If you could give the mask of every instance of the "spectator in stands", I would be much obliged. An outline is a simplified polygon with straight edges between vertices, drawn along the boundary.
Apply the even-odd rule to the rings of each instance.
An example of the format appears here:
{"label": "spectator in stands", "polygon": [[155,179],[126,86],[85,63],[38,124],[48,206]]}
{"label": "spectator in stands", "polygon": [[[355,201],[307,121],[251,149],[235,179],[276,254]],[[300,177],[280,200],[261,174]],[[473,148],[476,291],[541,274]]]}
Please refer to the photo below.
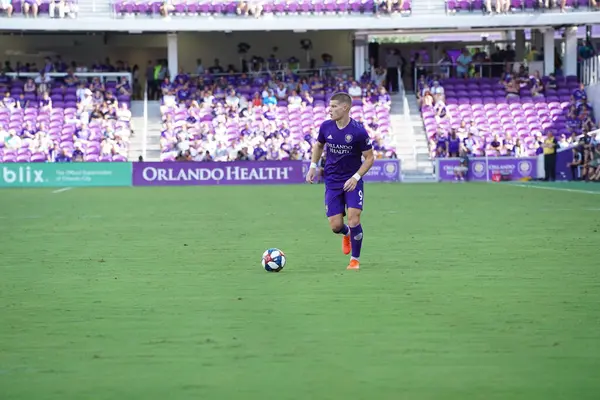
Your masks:
{"label": "spectator in stands", "polygon": [[4,97],[0,103],[0,108],[5,108],[11,111],[12,112],[15,108],[15,101],[11,96],[11,95],[10,91],[7,91]]}
{"label": "spectator in stands", "polygon": [[363,94],[363,89],[359,86],[358,82],[354,80],[349,87],[347,91],[350,96],[351,96],[353,100],[358,100],[362,98]]}
{"label": "spectator in stands", "polygon": [[49,0],[49,14],[50,18],[55,18],[57,15],[57,10],[58,12],[58,17],[60,18],[64,18],[65,14],[66,4],[65,5],[65,0]]}
{"label": "spectator in stands", "polygon": [[37,86],[37,92],[38,94],[42,94],[45,92],[49,91],[50,81],[51,83],[51,78],[42,70],[39,75],[35,79],[33,87],[33,91],[35,91],[35,87]]}
{"label": "spectator in stands", "polygon": [[23,4],[23,11],[26,16],[30,15],[34,17],[38,17],[39,7],[41,3],[41,0],[25,0]]}
{"label": "spectator in stands", "polygon": [[[567,162],[567,167],[571,169],[573,180],[579,180],[580,176],[579,172],[581,168],[582,166],[583,168],[583,155],[580,148],[577,146],[572,149],[573,155],[573,161],[568,163]],[[586,174],[581,174],[584,175]]]}
{"label": "spectator in stands", "polygon": [[433,95],[436,102],[439,101],[445,102],[444,87],[440,86],[439,81],[434,81],[433,83],[433,87],[431,88],[431,92]]}
{"label": "spectator in stands", "polygon": [[435,147],[436,155],[438,157],[446,157],[448,148],[447,138],[441,130],[439,130],[435,138],[433,139],[433,143]]}
{"label": "spectator in stands", "polygon": [[446,154],[450,157],[458,157],[459,155],[461,145],[461,141],[457,134],[456,130],[452,129],[450,134],[447,140],[446,141]]}
{"label": "spectator in stands", "polygon": [[438,124],[443,120],[450,116],[447,110],[446,104],[442,101],[438,101],[437,103],[436,101],[434,108],[436,120],[437,120]]}
{"label": "spectator in stands", "polygon": [[11,17],[14,9],[12,5],[12,0],[0,0],[0,10],[4,10],[9,18]]}
{"label": "spectator in stands", "polygon": [[494,134],[494,135],[491,141],[487,144],[486,151],[486,155],[495,156],[496,156],[500,155],[500,151],[502,147],[502,144],[499,138],[498,134]]}
{"label": "spectator in stands", "polygon": [[587,181],[597,181],[600,176],[598,174],[600,171],[600,144],[595,143],[592,137],[587,146],[586,141],[582,140],[584,151],[582,174],[582,178],[583,178]]}
{"label": "spectator in stands", "polygon": [[287,100],[290,107],[298,108],[302,107],[302,98],[297,94],[296,90],[293,90],[291,95],[290,95]]}
{"label": "spectator in stands", "polygon": [[255,18],[259,18],[262,15],[263,11],[264,4],[263,0],[249,0],[248,3],[248,7],[249,13],[255,17]]}
{"label": "spectator in stands", "polygon": [[468,71],[472,62],[472,57],[469,52],[468,48],[464,48],[459,56],[456,61],[457,67],[456,66],[457,73],[457,77],[464,78],[468,77]]}
{"label": "spectator in stands", "polygon": [[52,101],[48,93],[49,92],[44,92],[42,98],[39,102],[39,109],[41,110],[50,111],[52,108]]}
{"label": "spectator in stands", "polygon": [[165,18],[169,18],[169,13],[175,10],[172,0],[162,0],[162,3],[159,10],[161,15]]}
{"label": "spectator in stands", "polygon": [[503,139],[502,144],[501,153],[504,155],[511,156],[515,156],[515,141],[512,136],[511,133],[507,132],[505,138]]}

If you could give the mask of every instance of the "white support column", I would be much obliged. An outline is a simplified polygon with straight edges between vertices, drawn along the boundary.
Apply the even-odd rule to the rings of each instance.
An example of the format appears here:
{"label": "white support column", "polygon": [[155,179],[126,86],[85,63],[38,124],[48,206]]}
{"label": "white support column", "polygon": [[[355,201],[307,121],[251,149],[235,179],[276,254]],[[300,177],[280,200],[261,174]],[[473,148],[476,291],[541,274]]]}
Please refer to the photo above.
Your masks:
{"label": "white support column", "polygon": [[547,28],[544,32],[544,46],[543,50],[544,58],[544,75],[548,75],[554,72],[555,68],[554,66],[555,60],[554,61],[555,44],[555,40],[554,36],[555,32],[553,28]]}
{"label": "white support column", "polygon": [[358,81],[366,70],[368,63],[368,41],[367,36],[361,35],[356,35],[354,42],[354,63],[355,79]]}
{"label": "white support column", "polygon": [[179,68],[178,65],[178,37],[177,33],[167,33],[167,58],[169,71],[171,79],[173,79],[177,76]]}
{"label": "white support column", "polygon": [[354,79],[359,80],[362,75],[367,69],[367,65],[369,65],[369,42],[366,35],[354,35]]}
{"label": "white support column", "polygon": [[569,27],[565,29],[564,37],[565,35],[565,52],[563,65],[564,69],[564,76],[577,75],[577,62],[578,58],[577,37],[577,27]]}

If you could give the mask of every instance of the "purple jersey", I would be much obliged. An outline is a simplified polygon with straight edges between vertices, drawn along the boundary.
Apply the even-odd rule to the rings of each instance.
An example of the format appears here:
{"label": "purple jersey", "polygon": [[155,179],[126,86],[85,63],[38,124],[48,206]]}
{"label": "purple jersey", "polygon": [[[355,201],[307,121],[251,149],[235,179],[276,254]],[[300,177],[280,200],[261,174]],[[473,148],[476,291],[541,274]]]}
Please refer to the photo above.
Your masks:
{"label": "purple jersey", "polygon": [[357,172],[362,164],[362,152],[372,149],[371,141],[363,125],[351,118],[349,124],[343,129],[338,128],[335,121],[331,120],[326,121],[321,124],[317,140],[321,143],[327,144],[325,169],[325,183],[328,188],[342,188],[345,182]]}
{"label": "purple jersey", "polygon": [[460,138],[457,137],[453,138],[451,136],[448,140],[448,151],[452,153],[458,153],[460,148]]}

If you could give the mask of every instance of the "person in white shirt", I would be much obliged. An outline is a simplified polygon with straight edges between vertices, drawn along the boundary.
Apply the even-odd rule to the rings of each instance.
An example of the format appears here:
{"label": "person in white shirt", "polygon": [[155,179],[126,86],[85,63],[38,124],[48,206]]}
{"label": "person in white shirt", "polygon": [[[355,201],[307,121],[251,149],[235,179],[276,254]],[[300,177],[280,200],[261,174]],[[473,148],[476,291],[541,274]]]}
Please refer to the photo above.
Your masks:
{"label": "person in white shirt", "polygon": [[431,92],[433,95],[436,102],[441,101],[445,101],[444,88],[440,85],[438,81],[435,81],[432,88],[431,87]]}
{"label": "person in white shirt", "polygon": [[50,77],[46,75],[44,71],[41,71],[39,75],[35,78],[34,82],[36,83],[38,91],[39,94],[43,94],[45,92],[49,91],[49,85],[51,81]]}
{"label": "person in white shirt", "polygon": [[276,96],[278,100],[283,100],[287,99],[287,89],[284,85],[283,83],[280,83],[276,90]]}
{"label": "person in white shirt", "polygon": [[381,86],[385,80],[387,76],[387,72],[386,69],[380,67],[375,70],[374,79],[373,79],[376,85],[377,86]]}
{"label": "person in white shirt", "polygon": [[351,85],[348,89],[348,93],[352,98],[353,99],[361,99],[362,95],[362,88],[360,87],[356,81],[353,81]]}
{"label": "person in white shirt", "polygon": [[240,101],[240,98],[236,96],[235,90],[231,90],[225,100],[227,105],[231,108],[233,109],[237,109],[239,105]]}
{"label": "person in white shirt", "polygon": [[302,103],[302,98],[299,96],[298,95],[296,91],[294,90],[288,98],[288,102],[289,106],[294,107],[301,107]]}
{"label": "person in white shirt", "polygon": [[86,124],[89,122],[89,117],[94,108],[94,104],[91,90],[85,88],[84,97],[79,103],[78,106],[78,114],[83,123]]}
{"label": "person in white shirt", "polygon": [[214,154],[214,157],[215,161],[227,161],[228,152],[227,147],[223,145],[223,144],[220,140],[217,144]]}
{"label": "person in white shirt", "polygon": [[121,103],[119,109],[118,109],[116,114],[119,121],[130,122],[132,116],[131,112],[128,108],[128,107],[127,103]]}

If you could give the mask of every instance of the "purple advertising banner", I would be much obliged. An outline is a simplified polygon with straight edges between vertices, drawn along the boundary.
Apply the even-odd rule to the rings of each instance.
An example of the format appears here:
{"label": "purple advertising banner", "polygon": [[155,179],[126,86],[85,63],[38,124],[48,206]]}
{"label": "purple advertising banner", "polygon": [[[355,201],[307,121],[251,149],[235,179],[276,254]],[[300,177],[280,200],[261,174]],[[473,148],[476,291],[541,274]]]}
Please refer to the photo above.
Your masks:
{"label": "purple advertising banner", "polygon": [[[143,162],[133,163],[133,186],[180,186],[203,185],[235,185],[258,184],[283,184],[304,183],[310,162],[305,161],[238,161],[234,162]],[[376,160],[372,168],[364,177],[365,181],[376,182],[400,182],[400,161],[396,159]]]}
{"label": "purple advertising banner", "polygon": [[143,162],[133,163],[133,186],[175,186],[208,185],[232,185],[304,183],[302,161],[263,161],[259,162],[245,161],[237,161],[235,162]]}
{"label": "purple advertising banner", "polygon": [[[400,169],[401,167],[399,159],[377,159],[372,167],[363,178],[365,182],[399,182],[401,179]],[[310,161],[303,161],[303,174],[306,175],[310,164]]]}
{"label": "purple advertising banner", "polygon": [[[488,158],[487,161],[488,168],[486,172],[486,158],[483,157],[469,158],[469,168],[467,174],[467,180],[474,181],[487,181],[489,173],[489,180],[492,180],[492,175],[497,172],[510,176],[510,180],[517,180],[525,178],[537,179],[537,157],[528,157],[520,158],[506,157]],[[447,159],[439,159],[437,171],[439,181],[453,181],[455,178],[455,169],[460,163],[459,159],[453,158]]]}

